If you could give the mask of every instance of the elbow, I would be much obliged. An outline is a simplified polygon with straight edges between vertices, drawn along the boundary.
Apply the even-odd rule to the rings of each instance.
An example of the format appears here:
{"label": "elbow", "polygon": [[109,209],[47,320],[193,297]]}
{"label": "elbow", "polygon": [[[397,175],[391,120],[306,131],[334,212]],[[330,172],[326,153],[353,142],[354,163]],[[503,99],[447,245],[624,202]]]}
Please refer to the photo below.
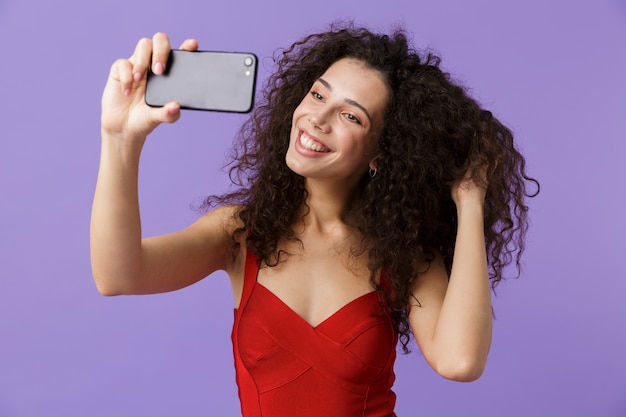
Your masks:
{"label": "elbow", "polygon": [[93,276],[96,287],[99,293],[103,296],[109,297],[112,296],[123,295],[124,293],[120,289],[104,280],[100,278],[95,274]]}
{"label": "elbow", "polygon": [[435,370],[441,376],[446,379],[458,382],[471,382],[480,378],[484,372],[486,361],[478,360],[475,358],[470,358],[466,359],[460,359],[442,364],[438,365]]}
{"label": "elbow", "polygon": [[128,282],[128,280],[124,280],[114,279],[108,274],[103,273],[96,270],[92,270],[92,274],[97,291],[102,295],[108,297],[112,296],[125,295],[132,294],[131,289],[121,283]]}
{"label": "elbow", "polygon": [[111,287],[104,285],[99,285],[96,281],[96,287],[100,295],[107,297],[122,295],[123,293]]}
{"label": "elbow", "polygon": [[137,268],[120,268],[105,262],[95,262],[92,258],[91,270],[93,279],[96,287],[99,293],[104,296],[132,295],[141,293],[141,286],[143,274],[141,274],[141,269]]}

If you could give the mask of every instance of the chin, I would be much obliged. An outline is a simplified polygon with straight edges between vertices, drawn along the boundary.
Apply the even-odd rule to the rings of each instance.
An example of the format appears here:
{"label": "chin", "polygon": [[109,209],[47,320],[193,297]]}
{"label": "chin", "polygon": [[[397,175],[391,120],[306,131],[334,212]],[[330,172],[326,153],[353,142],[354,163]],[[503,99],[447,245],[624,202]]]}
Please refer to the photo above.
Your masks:
{"label": "chin", "polygon": [[288,168],[293,172],[299,175],[304,176],[300,171],[301,171],[300,167],[298,165],[297,161],[295,161],[293,155],[295,152],[291,143],[287,151],[285,158],[285,162]]}

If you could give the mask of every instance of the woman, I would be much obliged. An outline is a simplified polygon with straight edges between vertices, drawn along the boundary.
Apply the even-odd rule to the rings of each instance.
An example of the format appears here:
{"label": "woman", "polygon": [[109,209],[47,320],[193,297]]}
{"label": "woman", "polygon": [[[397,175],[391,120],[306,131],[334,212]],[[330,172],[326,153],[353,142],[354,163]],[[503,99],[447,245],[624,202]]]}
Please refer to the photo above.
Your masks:
{"label": "woman", "polygon": [[[230,174],[239,188],[231,194],[207,198],[206,207],[217,206],[183,231],[142,239],[137,188],[139,157],[147,135],[162,122],[175,122],[181,113],[178,103],[169,103],[162,108],[148,108],[143,101],[148,66],[157,74],[165,71],[170,45],[166,34],[140,41],[130,59],[115,61],[102,97],[102,152],[91,222],[91,250],[93,273],[98,288],[104,295],[157,293],[183,288],[221,269],[228,272],[236,306],[232,339],[243,416],[394,416],[393,365],[398,338],[406,352],[411,333],[427,361],[443,378],[471,382],[482,374],[491,343],[492,319],[490,292],[509,263],[519,264],[526,227],[526,182],[537,182],[526,175],[524,159],[516,149],[510,131],[476,103],[439,68],[439,59],[413,52],[402,32],[381,36],[361,28],[345,27],[310,36],[283,51],[275,73],[266,84],[264,98],[242,130]],[[197,41],[187,39],[180,49],[197,50]]]}

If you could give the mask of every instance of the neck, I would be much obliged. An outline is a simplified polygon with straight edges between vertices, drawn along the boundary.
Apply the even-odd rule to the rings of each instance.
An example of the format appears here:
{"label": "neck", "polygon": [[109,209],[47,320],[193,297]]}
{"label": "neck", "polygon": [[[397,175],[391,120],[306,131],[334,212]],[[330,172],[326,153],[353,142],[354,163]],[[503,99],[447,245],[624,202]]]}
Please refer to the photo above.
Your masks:
{"label": "neck", "polygon": [[302,207],[303,213],[303,223],[304,229],[315,230],[322,232],[334,230],[338,227],[342,227],[351,225],[350,212],[358,198],[358,188],[354,187],[350,190],[327,183],[323,181],[307,179],[306,184],[308,195],[306,202],[306,207]]}

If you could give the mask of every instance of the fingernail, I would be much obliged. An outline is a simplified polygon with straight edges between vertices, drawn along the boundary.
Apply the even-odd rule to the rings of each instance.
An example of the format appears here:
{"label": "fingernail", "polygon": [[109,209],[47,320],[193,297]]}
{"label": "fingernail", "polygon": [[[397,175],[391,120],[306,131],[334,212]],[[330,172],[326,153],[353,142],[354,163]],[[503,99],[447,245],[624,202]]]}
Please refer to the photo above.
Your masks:
{"label": "fingernail", "polygon": [[133,78],[135,82],[139,82],[142,79],[143,75],[142,73],[138,72],[133,74]]}
{"label": "fingernail", "polygon": [[124,95],[128,97],[128,95],[129,97],[131,93],[131,89],[125,89],[124,91]]}
{"label": "fingernail", "polygon": [[154,66],[154,70],[153,72],[158,75],[162,74],[164,69],[163,64],[159,63],[156,63]]}

